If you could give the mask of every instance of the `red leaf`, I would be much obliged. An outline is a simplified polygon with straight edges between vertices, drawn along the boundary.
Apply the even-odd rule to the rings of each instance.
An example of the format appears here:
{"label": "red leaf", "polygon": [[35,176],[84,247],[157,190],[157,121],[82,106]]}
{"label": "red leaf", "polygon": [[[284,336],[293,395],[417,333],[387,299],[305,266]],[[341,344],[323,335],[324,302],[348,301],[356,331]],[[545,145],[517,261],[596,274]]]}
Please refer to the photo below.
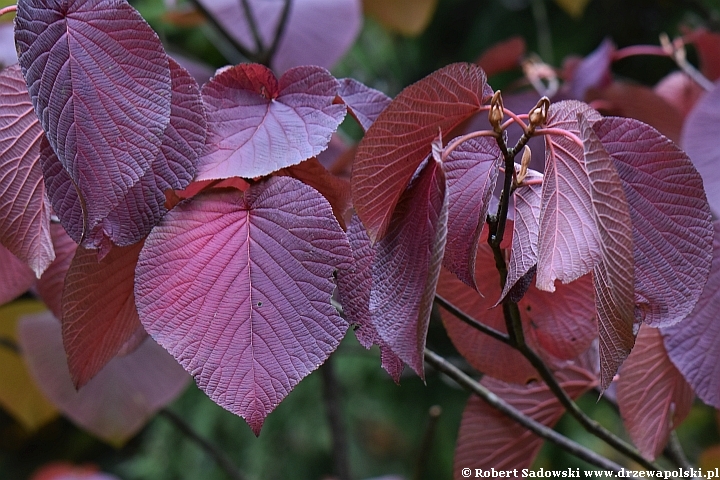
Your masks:
{"label": "red leaf", "polygon": [[[583,149],[568,137],[546,135],[546,164],[543,183],[538,248],[537,288],[552,292],[555,288],[554,282],[557,278],[565,284],[591,271],[600,258],[600,240],[594,219],[590,189],[590,184],[584,164]],[[581,112],[591,123],[601,117],[585,103],[573,101],[553,103],[549,109],[547,127],[562,129],[580,135],[577,117]]]}
{"label": "red leaf", "polygon": [[[362,8],[359,0],[293,0],[289,15],[275,54],[272,59],[273,70],[281,73],[292,67],[303,65],[318,65],[330,69],[350,47],[359,33],[362,25]],[[202,4],[210,11],[217,20],[234,38],[251,51],[255,51],[255,42],[247,19],[240,3],[234,0],[201,0]],[[270,46],[276,34],[284,3],[264,0],[249,0],[249,4],[262,42],[266,49]]]}
{"label": "red leaf", "polygon": [[50,144],[77,187],[80,195],[84,199],[89,228],[103,219],[150,167],[158,153],[163,133],[170,119],[170,77],[168,60],[158,37],[138,13],[126,1],[108,0],[70,0],[62,3],[28,0],[18,4],[15,35],[19,58],[34,106]]}
{"label": "red leaf", "polygon": [[717,313],[720,309],[720,222],[714,222],[715,231],[713,245],[713,260],[709,279],[694,309],[686,319],[678,324],[661,330],[669,357],[704,403],[720,409],[720,351],[717,347],[720,341],[720,324],[717,320]]}
{"label": "red leaf", "polygon": [[706,192],[711,206],[715,212],[720,212],[720,178],[717,174],[717,166],[720,161],[720,146],[716,141],[717,131],[716,127],[720,121],[720,81],[718,81],[713,91],[704,96],[690,113],[687,118],[682,131],[681,144],[702,176]]}
{"label": "red leaf", "polygon": [[522,59],[526,52],[526,47],[525,40],[519,36],[515,36],[492,45],[486,50],[482,54],[476,61],[476,62],[485,72],[488,77],[519,68]]}
{"label": "red leaf", "polygon": [[386,236],[375,245],[375,258],[372,270],[373,283],[370,295],[370,310],[371,320],[383,342],[403,361],[416,371],[420,377],[424,377],[424,352],[426,337],[447,235],[448,205],[445,176],[440,164],[431,157],[400,199],[395,210]]}
{"label": "red leaf", "polygon": [[692,33],[693,42],[697,50],[700,60],[701,70],[704,76],[713,81],[720,79],[720,34],[704,30],[700,30]]}
{"label": "red leaf", "polygon": [[633,119],[604,118],[592,125],[596,134],[611,157],[620,176],[632,218],[635,268],[635,292],[636,318],[652,326],[666,326],[679,322],[692,311],[708,278],[712,257],[712,231],[711,216],[700,176],[687,156],[674,144],[651,127]]}
{"label": "red leaf", "polygon": [[19,67],[15,65],[0,71],[0,156],[0,242],[14,254],[30,266],[38,278],[55,257],[50,234],[50,207],[46,198],[41,169],[38,163],[41,139],[44,135],[30,99],[27,88]]}
{"label": "red leaf", "polygon": [[[461,474],[461,469],[469,467],[486,470],[508,470],[529,468],[542,445],[543,440],[484,402],[480,397],[472,396],[468,402],[461,421],[454,461],[454,478],[459,480],[466,477]],[[565,412],[564,408],[544,383],[535,383],[528,385],[513,385],[485,376],[480,382],[501,398],[529,417],[549,427],[553,427]],[[572,365],[557,373],[559,383],[572,399],[576,399],[595,386],[594,376],[581,368]]]}
{"label": "red leaf", "polygon": [[353,262],[349,267],[338,271],[338,290],[347,320],[356,326],[355,334],[360,344],[368,349],[373,345],[380,345],[382,367],[398,382],[403,369],[404,364],[392,351],[381,338],[372,322],[370,314],[370,295],[373,281],[372,276],[372,269],[375,258],[375,251],[362,224],[357,216],[353,215],[347,230],[347,235],[352,251]]}
{"label": "red leaf", "polygon": [[448,132],[478,111],[483,103],[492,93],[481,68],[468,64],[452,64],[437,71],[403,90],[380,115],[370,128],[359,145],[353,168],[352,186],[353,200],[357,213],[367,228],[370,239],[374,242],[384,236],[398,201],[416,170],[431,151],[430,144],[440,131]]}
{"label": "red leaf", "polygon": [[178,396],[187,385],[190,378],[170,355],[149,339],[133,354],[111,360],[101,372],[78,392],[73,385],[67,365],[62,342],[60,325],[50,312],[24,318],[19,325],[19,338],[24,358],[38,385],[47,398],[75,423],[92,434],[114,445],[121,445],[135,434],[161,408]]}
{"label": "red leaf", "polygon": [[33,271],[6,248],[0,245],[0,282],[0,306],[16,298],[28,290],[35,282],[36,278]]}
{"label": "red leaf", "polygon": [[620,177],[610,156],[603,146],[588,120],[581,113],[578,117],[584,148],[585,165],[590,183],[592,210],[600,240],[601,262],[594,267],[593,271],[600,343],[601,385],[605,389],[609,386],[616,372],[631,350],[635,341],[633,326],[635,322],[634,303],[634,278],[633,233],[630,211]]}
{"label": "red leaf", "polygon": [[136,302],[142,323],[155,340],[166,348],[195,377],[198,384],[215,402],[245,419],[257,435],[265,418],[300,380],[323,363],[340,342],[348,326],[331,305],[330,298],[334,289],[333,270],[348,267],[351,255],[346,236],[332,215],[329,204],[317,191],[289,177],[273,177],[265,182],[251,186],[245,193],[231,189],[200,194],[169,212],[146,240],[136,271]]}
{"label": "red leaf", "polygon": [[220,73],[203,86],[202,93],[208,115],[208,129],[207,150],[198,163],[198,180],[234,177],[252,178],[266,175],[282,168],[297,164],[304,160],[317,155],[327,147],[332,135],[345,116],[346,106],[333,104],[339,87],[337,80],[326,70],[320,67],[309,66],[293,68],[284,74],[278,81],[268,68],[256,64],[241,64]]}
{"label": "red leaf", "polygon": [[693,390],[669,359],[659,330],[646,325],[641,327],[637,337],[635,347],[622,367],[617,388],[618,405],[625,425],[632,439],[644,457],[654,460],[662,452],[672,431],[678,427],[690,411],[694,398]]}
{"label": "red leaf", "polygon": [[[700,98],[706,93],[702,87],[686,74],[680,71],[675,71],[662,78],[654,87],[654,92],[675,108],[680,114],[682,119],[686,118]],[[681,133],[681,142],[682,140],[682,131]]]}
{"label": "red leaf", "polygon": [[133,292],[135,268],[142,243],[126,247],[114,246],[102,260],[98,261],[97,251],[78,248],[66,275],[62,299],[62,330],[63,342],[68,360],[68,365],[73,381],[77,388],[82,387],[102,369],[118,352],[140,326]]}
{"label": "red leaf", "polygon": [[366,86],[359,81],[349,78],[340,79],[340,88],[338,95],[347,106],[350,113],[358,122],[365,132],[367,131],[384,109],[389,105],[392,100],[388,96],[381,92]]}
{"label": "red leaf", "polygon": [[497,181],[502,154],[494,138],[482,137],[464,142],[452,151],[442,164],[447,180],[448,210],[448,236],[442,265],[455,274],[467,285],[476,288],[474,277],[477,246],[485,221],[490,201]]}
{"label": "red leaf", "polygon": [[67,234],[62,226],[53,222],[50,226],[56,258],[50,265],[38,281],[36,286],[38,295],[57,318],[62,318],[62,294],[66,275],[76,251],[77,245]]}

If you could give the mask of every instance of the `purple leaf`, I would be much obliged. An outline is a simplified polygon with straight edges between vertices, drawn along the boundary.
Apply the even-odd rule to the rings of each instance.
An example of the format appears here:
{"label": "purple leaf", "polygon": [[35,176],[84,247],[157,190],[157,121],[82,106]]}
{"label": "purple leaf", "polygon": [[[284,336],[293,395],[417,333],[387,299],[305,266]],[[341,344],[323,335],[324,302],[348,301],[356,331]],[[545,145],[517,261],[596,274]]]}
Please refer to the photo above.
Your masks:
{"label": "purple leaf", "polygon": [[62,3],[25,0],[18,5],[15,34],[19,58],[33,104],[50,144],[77,187],[84,204],[89,229],[100,221],[119,203],[130,188],[149,170],[159,151],[162,136],[170,116],[170,77],[167,57],[157,36],[137,12],[123,0],[70,0]]}
{"label": "purple leaf", "polygon": [[605,150],[611,155],[620,176],[632,219],[635,268],[635,315],[638,320],[653,326],[666,326],[679,322],[692,311],[707,280],[712,258],[712,231],[711,216],[700,176],[687,156],[675,144],[651,127],[636,120],[619,118],[603,118],[592,125]]}
{"label": "purple leaf", "polygon": [[148,333],[171,353],[195,377],[198,384],[216,403],[246,419],[253,431],[258,434],[265,418],[302,378],[321,365],[338,345],[348,326],[331,305],[330,300],[334,288],[333,269],[347,267],[352,257],[346,236],[333,216],[329,204],[318,192],[296,180],[286,177],[273,177],[266,181],[252,186],[245,192],[229,189],[201,194],[171,210],[149,236],[141,253],[136,272],[135,296],[140,318]]}
{"label": "purple leaf", "polygon": [[445,176],[441,165],[431,157],[398,201],[386,235],[375,246],[375,258],[372,270],[373,285],[370,295],[370,310],[371,320],[383,342],[403,361],[409,365],[420,377],[424,377],[424,351],[427,331],[447,235],[448,207]]}
{"label": "purple leaf", "polygon": [[72,384],[62,343],[60,323],[49,312],[23,318],[19,327],[19,338],[25,360],[40,389],[58,408],[74,422],[89,432],[110,443],[119,446],[130,438],[161,408],[178,396],[187,385],[189,377],[171,356],[149,339],[133,354],[111,360],[104,370],[78,392]]}
{"label": "purple leaf", "polygon": [[[537,436],[505,415],[499,413],[479,397],[472,396],[466,405],[461,422],[455,454],[454,465],[455,479],[465,478],[460,471],[468,466],[485,470],[508,470],[529,468],[543,443],[543,439]],[[512,385],[486,376],[481,383],[498,396],[529,417],[549,427],[553,427],[566,411],[545,383],[534,383],[527,385]],[[593,387],[596,382],[593,375],[579,367],[572,365],[557,373],[559,383],[572,399],[576,399]]]}
{"label": "purple leaf", "polygon": [[135,268],[142,243],[138,243],[127,247],[112,247],[109,253],[99,262],[97,251],[78,247],[65,278],[62,300],[62,330],[63,342],[72,379],[77,388],[82,387],[92,378],[114,357],[140,326],[133,293]]}
{"label": "purple leaf", "polygon": [[14,40],[14,22],[3,22],[0,25],[0,65],[4,68],[15,64],[18,62],[17,53]]}
{"label": "purple leaf", "polygon": [[[528,170],[524,181],[532,182],[528,185],[519,187],[515,192],[513,196],[515,216],[513,224],[512,239],[512,244],[507,276],[505,286],[496,305],[500,304],[507,294],[532,270],[529,280],[535,275],[535,268],[537,264],[537,253],[539,230],[539,221],[541,206],[542,180],[544,175],[533,170]],[[529,281],[526,285],[520,285],[522,292],[521,298],[529,286]],[[512,300],[518,303],[519,297]]]}
{"label": "purple leaf", "polygon": [[600,238],[601,262],[594,267],[593,272],[600,344],[601,384],[604,389],[608,387],[621,364],[629,354],[634,344],[634,269],[632,224],[629,208],[620,177],[609,154],[604,148],[585,116],[580,114],[578,118],[584,147],[585,165],[590,183],[592,211]]}
{"label": "purple leaf", "polygon": [[619,381],[617,385],[617,402],[625,425],[631,438],[643,456],[653,460],[662,452],[672,431],[678,427],[690,411],[695,396],[692,389],[669,359],[659,330],[645,325],[640,328],[634,348],[621,369]]}
{"label": "purple leaf", "polygon": [[103,243],[103,237],[108,237],[115,245],[124,246],[136,243],[145,238],[166,212],[164,190],[181,190],[187,187],[195,175],[195,164],[205,144],[206,124],[204,109],[197,84],[187,71],[169,58],[172,86],[170,122],[165,130],[160,150],[150,169],[129,189],[120,202],[89,234],[88,239],[82,243],[87,248],[99,248]]}
{"label": "purple leaf", "polygon": [[339,87],[337,80],[326,70],[320,67],[309,66],[292,68],[278,80],[268,68],[255,64],[241,64],[222,72],[202,87],[202,93],[208,116],[208,147],[198,163],[198,180],[238,177],[251,178],[266,175],[282,168],[297,164],[318,154],[326,148],[333,133],[344,118],[346,106],[333,104]]}
{"label": "purple leaf", "polygon": [[338,271],[338,290],[340,298],[346,317],[350,323],[356,325],[355,334],[360,344],[368,349],[373,345],[379,345],[381,353],[381,360],[383,368],[398,382],[403,369],[403,363],[382,340],[371,320],[370,311],[370,295],[372,287],[372,269],[375,259],[375,250],[371,244],[365,229],[357,216],[353,215],[347,230],[347,235],[352,251],[352,262],[349,267]]}
{"label": "purple leaf", "polygon": [[[559,135],[547,135],[546,140],[546,164],[543,183],[538,250],[537,285],[539,289],[552,292],[555,288],[554,283],[556,279],[568,283],[591,271],[600,258],[600,240],[594,219],[590,190],[590,184],[584,164],[583,148],[568,137]],[[548,115],[547,127],[561,129],[580,135],[577,114],[583,114],[592,123],[601,117],[586,104],[574,100],[551,104]]]}
{"label": "purple leaf", "polygon": [[340,85],[340,89],[338,95],[347,106],[349,112],[358,122],[365,132],[367,131],[381,113],[390,103],[393,100],[383,93],[379,91],[366,86],[359,81],[349,78],[339,79]]}
{"label": "purple leaf", "polygon": [[[293,0],[284,30],[271,64],[274,70],[281,73],[292,67],[303,65],[318,65],[330,69],[353,43],[360,30],[362,23],[362,8],[359,0]],[[221,25],[241,44],[251,51],[256,50],[249,23],[239,2],[234,0],[201,0],[202,4],[210,11]],[[273,41],[285,1],[250,0],[249,4],[264,48],[269,48]]]}
{"label": "purple leaf", "polygon": [[475,65],[457,63],[444,67],[403,90],[378,117],[359,144],[353,167],[352,184],[353,202],[358,215],[367,229],[370,239],[374,242],[383,237],[393,214],[395,206],[421,163],[431,152],[430,143],[438,136],[438,132],[448,132],[477,112],[492,92],[481,69]]}
{"label": "purple leaf", "polygon": [[36,287],[38,295],[57,318],[62,318],[62,294],[66,275],[76,251],[77,245],[67,234],[62,226],[56,223],[52,223],[50,227],[56,258],[46,270],[38,281]]}
{"label": "purple leaf", "polygon": [[720,324],[717,320],[717,313],[720,308],[720,221],[713,224],[715,228],[712,266],[709,279],[694,309],[686,319],[676,325],[661,329],[665,346],[672,362],[680,371],[704,403],[720,409],[720,351],[717,347],[720,340]]}
{"label": "purple leaf", "polygon": [[28,290],[35,282],[36,278],[33,271],[6,248],[0,245],[0,306],[16,298]]}
{"label": "purple leaf", "polygon": [[720,162],[720,147],[716,140],[717,131],[714,127],[720,123],[720,81],[715,84],[714,90],[703,97],[689,114],[683,127],[680,143],[702,176],[710,204],[716,214],[720,212],[720,178],[717,174],[717,166]]}
{"label": "purple leaf", "polygon": [[463,142],[449,154],[442,164],[447,180],[448,210],[448,236],[442,265],[455,274],[467,285],[476,288],[474,276],[477,247],[491,198],[497,181],[502,154],[494,138],[483,137]]}
{"label": "purple leaf", "polygon": [[578,100],[584,100],[588,90],[594,88],[601,88],[611,81],[611,73],[610,69],[612,62],[612,57],[616,49],[614,44],[611,39],[606,38],[597,48],[580,62],[575,69],[571,81],[570,90],[572,97]]}
{"label": "purple leaf", "polygon": [[41,169],[38,163],[41,139],[44,135],[27,91],[27,87],[21,73],[19,66],[14,65],[0,71],[0,242],[19,258],[30,266],[38,278],[55,257],[50,234],[50,206],[46,198]]}

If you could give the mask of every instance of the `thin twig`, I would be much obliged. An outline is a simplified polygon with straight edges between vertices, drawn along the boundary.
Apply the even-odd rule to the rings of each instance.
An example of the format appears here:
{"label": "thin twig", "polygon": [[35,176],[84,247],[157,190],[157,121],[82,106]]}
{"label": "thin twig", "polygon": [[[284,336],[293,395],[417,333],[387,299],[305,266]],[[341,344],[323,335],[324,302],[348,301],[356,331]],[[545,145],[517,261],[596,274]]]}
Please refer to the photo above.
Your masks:
{"label": "thin twig", "polygon": [[249,50],[237,41],[216,19],[204,6],[199,0],[189,0],[192,5],[203,15],[224,38],[242,55],[249,60],[254,62],[258,61],[258,56]]}
{"label": "thin twig", "polygon": [[533,16],[537,30],[538,48],[541,56],[545,63],[551,64],[554,63],[554,59],[552,39],[551,29],[549,24],[547,11],[544,0],[532,0],[531,4]]}
{"label": "thin twig", "polygon": [[483,333],[497,340],[506,344],[509,344],[509,339],[507,335],[484,324],[476,320],[443,297],[437,294],[435,296],[435,302],[454,316],[463,322]]}
{"label": "thin twig", "polygon": [[509,417],[514,421],[542,438],[551,442],[568,452],[585,461],[602,469],[618,473],[622,468],[615,463],[587,448],[573,441],[531,418],[521,412],[481,384],[471,378],[442,357],[425,348],[425,361],[437,370],[445,374],[451,378],[466,390],[479,396],[490,405]]}
{"label": "thin twig", "polygon": [[185,422],[182,418],[172,411],[166,408],[164,408],[157,412],[167,419],[184,434],[192,440],[206,452],[227,475],[231,480],[245,480],[244,476],[236,467],[226,454],[197,434],[190,425]]}
{"label": "thin twig", "polygon": [[255,43],[257,56],[262,57],[265,50],[264,46],[261,39],[256,21],[250,5],[248,0],[240,0],[241,5]]}
{"label": "thin twig", "polygon": [[328,419],[330,426],[332,438],[333,458],[335,474],[339,480],[351,480],[350,472],[349,451],[347,440],[347,434],[343,420],[340,396],[340,389],[334,373],[332,355],[319,369],[321,373],[323,382],[323,393],[325,406]]}
{"label": "thin twig", "polygon": [[269,49],[265,52],[263,60],[264,60],[266,65],[269,65],[275,54],[286,29],[291,8],[292,0],[284,0],[284,7],[274,35],[272,43]]}
{"label": "thin twig", "polygon": [[667,444],[663,452],[665,456],[679,467],[686,471],[695,472],[696,470],[686,457],[678,438],[675,429],[670,434]]}
{"label": "thin twig", "polygon": [[435,436],[436,427],[440,416],[442,412],[442,408],[438,405],[433,405],[428,412],[428,422],[423,437],[420,448],[416,467],[413,478],[415,480],[421,480],[424,476],[427,467],[430,454]]}

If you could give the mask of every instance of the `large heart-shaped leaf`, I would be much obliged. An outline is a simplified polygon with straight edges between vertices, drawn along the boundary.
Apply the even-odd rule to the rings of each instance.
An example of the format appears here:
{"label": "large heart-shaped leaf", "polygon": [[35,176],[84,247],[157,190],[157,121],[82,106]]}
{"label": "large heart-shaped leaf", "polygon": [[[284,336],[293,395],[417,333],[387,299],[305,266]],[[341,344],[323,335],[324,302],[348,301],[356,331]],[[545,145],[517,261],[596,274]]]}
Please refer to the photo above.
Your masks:
{"label": "large heart-shaped leaf", "polygon": [[448,132],[478,111],[484,102],[492,93],[482,70],[478,66],[467,64],[452,64],[433,73],[403,90],[378,117],[359,144],[353,167],[352,185],[353,201],[358,215],[364,223],[373,242],[384,236],[397,202],[422,161],[431,153],[431,143],[438,135],[438,131]]}
{"label": "large heart-shaped leaf", "polygon": [[66,2],[46,2],[39,0],[25,0],[18,4],[15,35],[19,59],[36,113],[54,151],[76,185],[84,202],[89,226],[96,224],[114,207],[119,204],[125,194],[150,168],[158,153],[163,133],[170,119],[170,77],[168,59],[157,36],[137,12],[123,0],[70,0]]}
{"label": "large heart-shaped leaf", "polygon": [[288,71],[278,80],[268,68],[254,64],[241,64],[224,71],[203,86],[202,93],[206,107],[208,120],[207,150],[198,162],[198,180],[238,177],[251,178],[266,175],[282,168],[297,164],[318,154],[326,148],[332,135],[345,116],[346,108],[344,104],[332,104],[340,88],[337,80],[324,68],[312,66],[297,67]]}
{"label": "large heart-shaped leaf", "polygon": [[366,132],[381,113],[393,101],[388,96],[377,90],[370,88],[358,81],[350,78],[339,79],[340,87],[338,95],[347,106],[350,113],[358,122]]}
{"label": "large heart-shaped leaf", "polygon": [[44,134],[33,108],[24,79],[18,66],[14,65],[0,72],[0,243],[29,265],[38,278],[55,257],[50,234],[50,207],[47,200],[40,166],[38,162],[40,151],[40,141]]}
{"label": "large heart-shaped leaf", "polygon": [[333,273],[336,268],[347,268],[352,258],[346,236],[334,218],[329,204],[317,191],[290,177],[273,177],[265,182],[249,187],[246,192],[230,189],[201,194],[171,210],[146,240],[137,265],[135,294],[140,319],[148,332],[194,375],[199,386],[218,404],[246,419],[257,435],[265,418],[302,378],[321,365],[338,345],[348,326],[331,305],[330,300],[334,288]]}

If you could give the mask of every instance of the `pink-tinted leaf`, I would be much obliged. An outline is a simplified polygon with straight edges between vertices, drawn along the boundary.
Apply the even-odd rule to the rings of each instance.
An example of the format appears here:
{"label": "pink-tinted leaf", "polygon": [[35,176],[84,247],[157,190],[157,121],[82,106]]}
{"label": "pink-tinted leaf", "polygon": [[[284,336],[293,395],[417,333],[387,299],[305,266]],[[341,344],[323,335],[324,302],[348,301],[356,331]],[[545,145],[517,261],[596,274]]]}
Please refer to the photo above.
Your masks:
{"label": "pink-tinted leaf", "polygon": [[83,213],[83,204],[73,181],[58,159],[46,136],[42,136],[40,147],[40,162],[47,193],[54,212],[58,217],[67,234],[78,244],[82,241],[83,232],[85,227],[85,221]]}
{"label": "pink-tinted leaf", "polygon": [[89,248],[98,248],[103,242],[103,238],[107,236],[115,245],[124,246],[134,244],[146,237],[167,211],[164,205],[166,198],[164,192],[168,190],[182,190],[190,184],[196,172],[195,163],[205,144],[206,122],[203,104],[197,84],[186,70],[170,59],[170,68],[172,83],[171,112],[170,122],[165,130],[160,150],[150,169],[129,189],[120,202],[90,233],[83,245]]}
{"label": "pink-tinted leaf", "polygon": [[[362,24],[362,9],[360,0],[293,0],[284,30],[271,64],[274,70],[281,73],[293,67],[303,65],[318,65],[330,69],[352,44],[359,32]],[[257,51],[249,24],[240,3],[234,0],[201,0],[202,4],[212,13],[217,20],[234,38],[251,51]],[[285,1],[250,0],[249,5],[256,23],[263,46],[268,49],[273,42]]]}
{"label": "pink-tinted leaf", "polygon": [[293,68],[277,80],[272,72],[264,66],[255,64],[241,64],[220,73],[203,86],[202,93],[208,116],[208,147],[198,163],[198,180],[233,177],[252,178],[269,174],[279,169],[293,165],[318,154],[326,148],[333,133],[344,118],[346,111],[345,105],[333,103],[339,88],[337,80],[326,70],[320,67],[309,66]]}
{"label": "pink-tinted leaf", "polygon": [[374,242],[384,236],[398,200],[421,163],[431,152],[430,144],[438,135],[438,131],[448,132],[478,111],[483,103],[492,93],[482,70],[478,66],[467,64],[452,64],[433,73],[403,90],[378,117],[359,144],[353,168],[352,187],[353,200],[356,211],[366,227],[370,238]]}
{"label": "pink-tinted leaf", "polygon": [[684,72],[679,71],[675,71],[662,78],[654,87],[654,92],[675,108],[680,113],[681,119],[685,119],[690,112],[701,97],[706,93],[703,88]]}
{"label": "pink-tinted leaf", "polygon": [[347,106],[348,110],[361,126],[366,132],[381,113],[390,103],[393,100],[383,93],[379,91],[366,86],[359,81],[349,78],[340,79],[340,88],[338,95]]}
{"label": "pink-tinted leaf", "polygon": [[375,259],[372,269],[373,284],[370,295],[370,310],[371,320],[383,342],[403,361],[424,378],[424,351],[428,327],[447,236],[448,206],[445,176],[441,165],[431,157],[398,201],[386,236],[376,244]]}
{"label": "pink-tinted leaf", "polygon": [[375,259],[375,250],[371,244],[365,229],[357,216],[353,215],[347,230],[347,235],[352,251],[353,260],[349,267],[338,271],[337,279],[339,296],[347,319],[350,323],[355,325],[355,334],[360,344],[368,349],[373,345],[379,345],[381,353],[381,360],[383,368],[398,382],[403,369],[403,363],[382,340],[371,320],[370,311],[370,295],[372,287],[372,269]]}
{"label": "pink-tinted leaf", "polygon": [[483,52],[476,62],[485,72],[488,77],[501,73],[519,68],[522,60],[526,52],[526,44],[524,39],[520,36],[515,36],[497,43],[496,43]]}
{"label": "pink-tinted leaf", "polygon": [[632,219],[635,268],[635,290],[636,318],[653,326],[666,326],[679,322],[692,311],[708,278],[712,257],[712,231],[711,216],[700,176],[685,153],[669,140],[651,127],[633,119],[603,118],[592,125],[605,150],[611,155],[621,179]]}
{"label": "pink-tinted leaf", "polygon": [[18,62],[17,53],[14,42],[14,22],[2,22],[0,25],[0,65],[4,68],[15,64]]}
{"label": "pink-tinted leaf", "polygon": [[41,169],[38,162],[40,145],[40,141],[44,134],[33,108],[24,79],[23,79],[19,66],[15,65],[0,71],[0,243],[29,265],[38,278],[55,257],[50,236],[50,207],[46,198]]}
{"label": "pink-tinted leaf", "polygon": [[[554,293],[542,292],[532,285],[518,304],[527,341],[530,347],[552,363],[554,359],[572,360],[588,348],[597,334],[592,286],[589,276],[585,276],[567,285],[559,285]],[[486,374],[507,382],[522,384],[539,378],[537,373],[521,354],[512,348],[467,325],[441,309],[443,322],[454,345],[473,367]],[[476,262],[476,280],[483,297],[443,268],[437,291],[447,300],[478,321],[501,332],[507,332],[501,307],[493,308],[500,293],[500,283],[492,251],[488,245],[483,244],[478,247]]]}
{"label": "pink-tinted leaf", "polygon": [[50,228],[56,257],[37,282],[36,289],[39,296],[57,318],[62,318],[62,294],[66,275],[76,251],[77,245],[67,234],[62,226],[56,223],[51,223]]}
{"label": "pink-tinted leaf", "polygon": [[350,184],[348,180],[337,177],[331,173],[324,167],[320,163],[317,158],[313,157],[296,165],[282,169],[275,174],[278,175],[286,175],[297,179],[319,191],[326,199],[332,207],[334,215],[342,227],[345,227],[344,215],[351,205]]}
{"label": "pink-tinted leaf", "polygon": [[601,262],[593,268],[600,346],[601,384],[604,389],[608,387],[619,367],[628,355],[634,344],[634,278],[633,233],[629,208],[620,177],[610,156],[603,146],[589,122],[582,114],[578,118],[584,147],[585,165],[590,183],[590,189],[593,215],[600,238]]}
{"label": "pink-tinted leaf", "polygon": [[25,292],[33,285],[36,279],[33,271],[6,248],[0,245],[0,305],[7,303]]}
{"label": "pink-tinted leaf", "polygon": [[[470,467],[486,470],[508,470],[529,468],[543,443],[542,439],[485,403],[480,397],[471,396],[463,413],[460,427],[454,461],[454,478],[459,480],[467,477],[460,472],[464,468]],[[549,427],[553,427],[566,411],[545,383],[534,383],[527,385],[513,385],[485,376],[481,382],[494,393],[527,416]],[[570,365],[557,373],[559,383],[572,399],[576,399],[595,386],[594,376],[582,368]]]}
{"label": "pink-tinted leaf", "polygon": [[717,173],[717,166],[720,162],[720,147],[715,138],[717,131],[714,127],[720,123],[720,81],[717,81],[713,91],[704,96],[696,105],[687,118],[682,130],[681,144],[702,176],[709,203],[715,213],[720,212],[720,177]]}
{"label": "pink-tinted leaf", "polygon": [[149,339],[133,354],[113,359],[101,372],[78,392],[73,385],[68,368],[62,343],[60,323],[48,312],[23,319],[19,327],[20,344],[27,364],[38,385],[47,397],[76,424],[111,444],[120,445],[130,438],[160,409],[182,392],[190,378],[170,355]]}
{"label": "pink-tinted leaf", "polygon": [[458,276],[463,282],[472,287],[476,287],[474,277],[477,246],[494,189],[497,181],[502,155],[495,139],[490,137],[482,137],[464,142],[452,151],[442,164],[447,180],[448,210],[448,235],[443,262],[443,266]]}
{"label": "pink-tinted leaf", "polygon": [[603,86],[611,81],[611,73],[610,69],[612,61],[612,56],[616,49],[614,44],[611,39],[606,38],[597,48],[580,62],[575,69],[570,86],[570,92],[573,98],[580,100],[584,100],[587,91],[592,88],[597,88]]}
{"label": "pink-tinted leaf", "polygon": [[50,144],[77,187],[80,195],[84,200],[89,227],[93,226],[120,202],[129,189],[149,170],[159,151],[162,136],[170,117],[170,79],[168,59],[156,34],[135,10],[123,0],[70,0],[62,3],[27,0],[18,5],[15,34],[19,58],[33,104]]}
{"label": "pink-tinted leaf", "polygon": [[99,470],[94,465],[88,466],[76,466],[69,463],[59,462],[55,462],[41,467],[34,472],[30,480],[120,480],[118,477],[96,471]]}
{"label": "pink-tinted leaf", "polygon": [[171,210],[149,236],[141,253],[136,272],[135,296],[140,318],[148,333],[171,353],[195,377],[198,384],[215,402],[245,419],[257,435],[265,418],[303,377],[322,364],[339,343],[348,326],[331,305],[330,298],[334,289],[333,272],[335,268],[347,268],[351,254],[346,236],[334,218],[329,203],[316,191],[291,177],[273,177],[265,182],[249,187],[246,192],[230,189],[201,194]]}
{"label": "pink-tinted leaf", "polygon": [[[515,217],[513,224],[511,253],[508,265],[508,272],[505,286],[496,305],[500,303],[511,290],[532,270],[529,280],[532,280],[537,262],[537,251],[539,231],[539,221],[541,206],[542,181],[543,174],[529,169],[524,180],[530,184],[518,188],[513,195]],[[523,282],[513,300],[517,303],[529,287],[530,282]]]}
{"label": "pink-tinted leaf", "polygon": [[140,325],[133,292],[135,267],[143,243],[138,243],[127,247],[112,247],[109,253],[99,262],[97,251],[78,247],[65,279],[62,301],[62,326],[63,342],[68,360],[68,365],[74,384],[79,388],[83,386],[101,370],[118,352]]}
{"label": "pink-tinted leaf", "polygon": [[676,325],[661,329],[668,355],[673,363],[680,371],[696,393],[705,403],[720,409],[720,351],[717,347],[720,340],[720,324],[717,320],[717,313],[720,309],[720,224],[717,220],[714,224],[713,261],[709,279],[694,309],[686,319]]}
{"label": "pink-tinted leaf", "polygon": [[617,390],[618,405],[625,425],[633,441],[643,456],[654,460],[663,450],[671,432],[678,427],[690,411],[694,398],[693,390],[670,360],[664,347],[662,337],[658,329],[645,325],[640,328],[634,349],[627,359],[621,370]]}

